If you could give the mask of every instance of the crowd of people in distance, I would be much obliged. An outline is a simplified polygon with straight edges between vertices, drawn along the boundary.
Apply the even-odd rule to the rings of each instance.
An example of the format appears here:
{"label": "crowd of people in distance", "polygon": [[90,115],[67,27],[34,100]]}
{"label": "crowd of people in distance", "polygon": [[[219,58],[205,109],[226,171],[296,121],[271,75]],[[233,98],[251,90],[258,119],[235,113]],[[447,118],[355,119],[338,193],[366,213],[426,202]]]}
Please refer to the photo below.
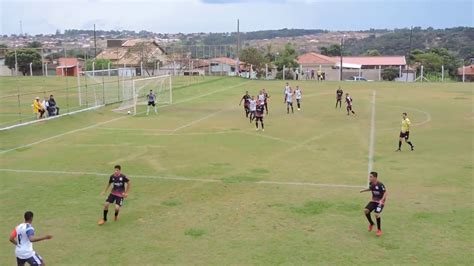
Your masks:
{"label": "crowd of people in distance", "polygon": [[48,117],[56,116],[60,114],[59,113],[60,108],[58,107],[53,95],[49,95],[49,99],[46,95],[43,101],[40,100],[40,97],[36,97],[32,105],[33,107],[33,111],[36,117],[36,119],[42,119]]}

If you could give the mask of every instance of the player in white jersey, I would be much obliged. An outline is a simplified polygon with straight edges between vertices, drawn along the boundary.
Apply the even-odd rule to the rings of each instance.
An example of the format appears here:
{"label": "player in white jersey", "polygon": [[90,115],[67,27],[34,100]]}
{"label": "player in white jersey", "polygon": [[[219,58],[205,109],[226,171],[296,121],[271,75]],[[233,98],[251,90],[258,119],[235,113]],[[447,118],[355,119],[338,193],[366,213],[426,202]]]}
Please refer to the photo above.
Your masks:
{"label": "player in white jersey", "polygon": [[286,101],[286,96],[288,92],[291,92],[291,87],[290,87],[288,82],[287,82],[285,87],[284,90],[284,96]]}
{"label": "player in white jersey", "polygon": [[266,97],[262,90],[260,90],[257,100],[259,101],[257,102],[264,102]]}
{"label": "player in white jersey", "polygon": [[147,111],[146,115],[150,114],[149,113],[150,106],[153,106],[154,108],[155,113],[157,113],[157,109],[155,101],[156,101],[156,95],[151,89],[148,95],[147,93],[147,97],[146,95],[148,102],[147,107]]}
{"label": "player in white jersey", "polygon": [[301,106],[302,94],[302,90],[298,87],[300,86],[296,86],[296,88],[295,92],[294,92],[297,103],[297,106],[298,110],[301,110]]}
{"label": "player in white jersey", "polygon": [[256,113],[257,101],[256,101],[254,96],[253,95],[249,101],[249,107],[250,119],[250,123],[252,123],[256,116],[255,117]]}
{"label": "player in white jersey", "polygon": [[294,113],[293,106],[293,92],[290,87],[290,89],[286,92],[286,94],[285,101],[287,105],[287,112],[289,115],[289,110],[291,106],[291,108],[292,113]]}
{"label": "player in white jersey", "polygon": [[49,239],[52,239],[53,235],[48,235],[41,237],[35,236],[35,230],[31,224],[33,220],[33,213],[30,211],[26,211],[24,215],[25,222],[18,225],[12,232],[10,236],[9,241],[16,246],[15,250],[15,254],[17,259],[17,265],[21,266],[27,263],[30,265],[44,265],[44,262],[40,255],[33,250],[33,242],[36,242]]}

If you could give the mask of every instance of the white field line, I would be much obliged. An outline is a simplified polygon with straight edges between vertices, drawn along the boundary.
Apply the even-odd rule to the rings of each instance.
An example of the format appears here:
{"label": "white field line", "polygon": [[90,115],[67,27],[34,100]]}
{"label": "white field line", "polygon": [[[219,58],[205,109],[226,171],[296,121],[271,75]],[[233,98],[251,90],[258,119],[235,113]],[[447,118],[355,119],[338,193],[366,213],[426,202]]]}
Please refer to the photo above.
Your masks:
{"label": "white field line", "polygon": [[[21,145],[14,148],[9,149],[0,151],[0,155],[3,154],[20,149],[33,146],[53,139],[59,138],[64,136],[93,128],[119,120],[124,119],[130,116],[121,116],[105,121],[81,128],[69,131],[49,137],[44,139],[27,144]],[[203,97],[204,97],[233,88],[247,84],[250,81],[247,81],[242,83],[231,86],[215,91],[205,94],[179,101],[163,107],[162,108],[169,106],[175,105],[186,102]],[[144,111],[140,113],[146,113]]]}
{"label": "white field line", "polygon": [[123,144],[62,144],[62,146],[72,147],[70,146],[77,147],[120,147],[138,147],[157,148],[161,148],[165,146],[159,145],[137,145],[129,143],[125,143]]}
{"label": "white field line", "polygon": [[205,120],[211,117],[215,116],[220,113],[221,113],[227,109],[223,109],[218,111],[217,111],[207,115],[201,118],[196,119],[188,123],[178,127],[172,130],[174,131],[171,132],[176,132],[187,127],[189,127],[200,122]]}
{"label": "white field line", "polygon": [[[280,138],[272,136],[265,134],[261,133],[263,134],[252,133],[248,131],[239,131],[240,133],[248,135],[253,136],[270,139],[273,140],[277,141],[291,145],[297,145],[298,143],[290,141]],[[253,130],[254,132],[256,131],[254,130]]]}
{"label": "white field line", "polygon": [[69,131],[46,138],[27,144],[18,146],[14,148],[3,150],[0,151],[0,154],[4,154],[13,151],[20,149],[29,147],[45,142],[58,138],[75,133],[93,128],[98,126],[116,121],[125,118],[123,117],[116,117],[116,118],[102,122],[98,123],[85,127]]}
{"label": "white field line", "polygon": [[[112,174],[110,173],[84,172],[74,171],[66,171],[44,170],[15,169],[0,168],[0,172],[26,173],[41,174],[71,175],[78,175],[101,176],[109,176]],[[308,182],[291,182],[269,181],[259,181],[255,184],[260,184],[292,186],[310,186],[315,187],[338,188],[361,188],[361,186],[340,184],[324,184]],[[192,178],[173,176],[159,176],[143,175],[139,175],[127,174],[132,178],[157,179],[165,180],[186,181],[190,181],[210,183],[224,183],[223,181],[218,179],[200,178]]]}
{"label": "white field line", "polygon": [[76,111],[71,112],[62,114],[60,115],[49,117],[43,119],[39,119],[31,121],[13,125],[11,126],[0,128],[0,132],[1,131],[7,130],[15,128],[32,124],[36,123],[50,120],[58,118],[65,116],[72,115],[79,113],[96,109],[103,107],[105,105],[98,105],[100,106],[96,106],[83,109]]}
{"label": "white field line", "polygon": [[173,129],[159,129],[141,128],[123,128],[105,127],[98,127],[97,129],[103,130],[116,131],[142,131],[159,132],[173,132]]}
{"label": "white field line", "polygon": [[[432,118],[430,113],[426,111],[414,108],[402,106],[394,105],[388,105],[390,104],[384,106],[389,106],[399,108],[405,110],[411,110],[417,112],[423,113],[426,117],[426,119],[421,122],[417,123],[413,123],[412,126],[420,126],[428,123],[431,122]],[[383,131],[396,129],[395,127],[393,128],[388,128],[382,129]]]}
{"label": "white field line", "polygon": [[374,156],[375,140],[375,116],[376,112],[375,105],[376,96],[376,92],[374,89],[372,96],[372,100],[371,105],[372,103],[371,122],[370,131],[369,144],[368,163],[368,172],[371,172],[373,169]]}
{"label": "white field line", "polygon": [[226,130],[225,131],[205,132],[197,132],[177,133],[150,133],[134,134],[130,134],[128,135],[137,136],[186,136],[205,135],[214,135],[225,134],[236,133],[240,133],[240,131],[236,131]]}

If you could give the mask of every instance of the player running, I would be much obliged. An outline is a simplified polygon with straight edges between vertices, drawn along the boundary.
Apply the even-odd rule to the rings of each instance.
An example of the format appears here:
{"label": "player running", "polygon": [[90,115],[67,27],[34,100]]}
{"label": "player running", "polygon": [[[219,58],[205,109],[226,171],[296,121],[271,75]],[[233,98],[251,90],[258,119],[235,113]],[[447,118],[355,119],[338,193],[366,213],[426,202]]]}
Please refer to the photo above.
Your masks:
{"label": "player running", "polygon": [[254,96],[253,95],[249,101],[249,110],[250,118],[250,122],[251,124],[256,117],[256,115],[257,101],[256,101]]}
{"label": "player running", "polygon": [[247,119],[249,116],[249,102],[251,98],[249,94],[248,95],[248,91],[246,91],[246,92],[243,96],[240,101],[239,105],[240,107],[243,100],[244,102],[244,109]]}
{"label": "player running", "polygon": [[337,89],[336,94],[336,104],[335,108],[337,108],[338,102],[339,104],[340,109],[342,104],[343,91],[339,85],[338,91]]}
{"label": "player running", "polygon": [[284,102],[285,103],[287,104],[287,114],[289,114],[290,106],[291,108],[292,113],[294,113],[293,106],[293,94],[294,94],[291,88],[288,89],[290,90],[286,91]]}
{"label": "player running", "polygon": [[263,132],[264,130],[264,125],[263,121],[264,113],[264,102],[259,102],[256,108],[256,128],[257,132],[259,130],[258,123],[260,121],[262,129]]}
{"label": "player running", "polygon": [[270,97],[270,95],[265,91],[267,90],[263,89],[263,93],[265,97],[264,101],[264,105],[266,112],[267,116],[268,114],[268,100]]}
{"label": "player running", "polygon": [[366,216],[369,223],[368,231],[371,232],[373,228],[374,223],[371,217],[371,212],[374,211],[375,213],[377,225],[377,229],[376,236],[382,236],[381,225],[381,219],[380,215],[383,209],[386,200],[387,194],[386,188],[382,182],[378,181],[378,176],[377,172],[370,172],[369,178],[370,182],[369,184],[369,188],[361,190],[360,193],[370,191],[372,192],[372,199],[367,205],[364,210]]}
{"label": "player running", "polygon": [[296,86],[296,88],[295,92],[294,92],[297,103],[297,106],[298,110],[301,110],[301,106],[302,94],[302,90],[298,87],[300,86]]}
{"label": "player running", "polygon": [[103,212],[103,219],[99,220],[98,224],[101,225],[105,224],[107,221],[107,216],[109,207],[109,203],[110,204],[115,202],[115,212],[114,221],[117,221],[120,209],[123,204],[123,199],[128,197],[128,193],[130,189],[130,181],[127,176],[121,173],[121,165],[115,165],[114,170],[114,174],[110,175],[109,181],[105,189],[100,195],[105,195],[112,183],[112,189],[104,205]]}
{"label": "player running", "polygon": [[15,253],[17,261],[17,265],[21,266],[27,263],[30,265],[44,265],[44,262],[41,256],[33,250],[33,242],[37,242],[54,238],[52,235],[48,235],[41,237],[35,236],[35,230],[32,225],[33,218],[33,214],[30,210],[24,213],[24,222],[15,227],[10,236],[9,241],[16,246]]}
{"label": "player running", "polygon": [[345,99],[347,107],[346,106],[347,111],[347,115],[350,115],[350,112],[355,115],[356,114],[354,110],[353,112],[353,100],[349,95],[349,93],[346,93],[346,99]]}
{"label": "player running", "polygon": [[402,115],[402,125],[399,137],[398,149],[395,151],[401,151],[402,140],[404,139],[406,143],[410,145],[411,149],[411,151],[414,151],[414,146],[410,140],[409,142],[409,131],[411,123],[407,116],[407,113],[404,112]]}
{"label": "player running", "polygon": [[155,113],[157,113],[157,108],[155,103],[156,99],[156,95],[151,89],[148,95],[147,93],[147,97],[146,95],[148,101],[147,108],[146,116],[147,115],[149,114],[150,106],[153,106]]}

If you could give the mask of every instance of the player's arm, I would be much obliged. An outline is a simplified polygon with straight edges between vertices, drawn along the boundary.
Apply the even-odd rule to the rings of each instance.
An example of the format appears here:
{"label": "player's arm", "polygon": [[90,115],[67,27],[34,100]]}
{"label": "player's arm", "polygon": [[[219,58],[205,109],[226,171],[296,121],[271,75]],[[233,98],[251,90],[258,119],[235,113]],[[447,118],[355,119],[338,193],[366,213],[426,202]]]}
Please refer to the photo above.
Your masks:
{"label": "player's arm", "polygon": [[109,182],[106,187],[105,190],[101,192],[101,195],[107,194],[106,193],[109,189],[111,185],[111,183]]}
{"label": "player's arm", "polygon": [[40,241],[52,239],[54,237],[51,235],[47,235],[40,237],[36,237],[33,235],[29,236],[30,243],[31,242],[38,242]]}
{"label": "player's arm", "polygon": [[365,188],[367,189],[360,190],[360,193],[366,192],[370,191],[370,188]]}
{"label": "player's arm", "polygon": [[388,193],[385,189],[385,192],[382,198],[379,202],[379,204],[384,205],[385,203],[385,201]]}
{"label": "player's arm", "polygon": [[127,186],[126,184],[126,189],[123,195],[125,199],[126,198],[128,197],[129,189],[130,191],[131,182],[130,181],[126,182]]}
{"label": "player's arm", "polygon": [[17,234],[16,229],[14,229],[10,235],[9,240],[12,244],[16,246],[18,244],[16,240]]}
{"label": "player's arm", "polygon": [[242,97],[239,103],[239,107],[244,99],[244,97]]}

